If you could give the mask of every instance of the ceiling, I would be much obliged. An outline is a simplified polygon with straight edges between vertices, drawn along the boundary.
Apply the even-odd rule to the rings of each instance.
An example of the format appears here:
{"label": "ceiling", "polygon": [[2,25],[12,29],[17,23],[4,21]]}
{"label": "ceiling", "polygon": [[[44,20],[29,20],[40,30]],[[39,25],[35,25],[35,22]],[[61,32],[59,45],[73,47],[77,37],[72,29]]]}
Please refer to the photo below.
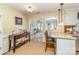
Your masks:
{"label": "ceiling", "polygon": [[[27,10],[26,9],[26,5],[31,5],[34,9],[32,13],[37,13],[50,12],[57,11],[60,7],[60,3],[29,3],[31,4],[25,3],[7,3],[4,5],[7,5],[16,9],[27,14],[28,14]],[[79,3],[64,3],[64,9],[73,8],[79,8]]]}

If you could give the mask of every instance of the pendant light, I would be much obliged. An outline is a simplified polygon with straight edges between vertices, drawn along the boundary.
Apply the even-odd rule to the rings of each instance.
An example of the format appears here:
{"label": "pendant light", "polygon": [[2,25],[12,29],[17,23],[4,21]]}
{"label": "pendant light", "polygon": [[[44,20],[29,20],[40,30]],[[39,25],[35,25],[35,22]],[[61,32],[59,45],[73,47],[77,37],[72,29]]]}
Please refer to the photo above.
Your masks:
{"label": "pendant light", "polygon": [[59,22],[58,20],[59,24],[61,22],[60,19],[61,21],[60,16],[60,9],[58,9],[58,16]]}
{"label": "pendant light", "polygon": [[59,25],[63,25],[63,7],[64,3],[60,3],[61,8],[59,10],[58,8],[59,14]]}

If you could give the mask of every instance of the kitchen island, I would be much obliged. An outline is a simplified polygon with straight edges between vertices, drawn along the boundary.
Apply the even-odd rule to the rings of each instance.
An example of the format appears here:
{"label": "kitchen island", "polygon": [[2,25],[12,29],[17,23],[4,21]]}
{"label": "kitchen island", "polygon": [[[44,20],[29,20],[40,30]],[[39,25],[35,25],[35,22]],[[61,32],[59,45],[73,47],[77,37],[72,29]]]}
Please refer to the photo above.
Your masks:
{"label": "kitchen island", "polygon": [[76,41],[77,39],[71,35],[70,34],[58,33],[52,33],[51,36],[55,38],[56,38],[56,55],[75,55],[76,53]]}

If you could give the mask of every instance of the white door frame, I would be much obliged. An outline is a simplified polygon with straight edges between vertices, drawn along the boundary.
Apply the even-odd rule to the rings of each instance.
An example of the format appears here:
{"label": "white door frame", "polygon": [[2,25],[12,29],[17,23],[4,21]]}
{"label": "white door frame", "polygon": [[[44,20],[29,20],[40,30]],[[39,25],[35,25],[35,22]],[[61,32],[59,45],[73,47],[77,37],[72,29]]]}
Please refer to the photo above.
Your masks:
{"label": "white door frame", "polygon": [[0,54],[3,54],[3,14],[4,13],[0,12]]}

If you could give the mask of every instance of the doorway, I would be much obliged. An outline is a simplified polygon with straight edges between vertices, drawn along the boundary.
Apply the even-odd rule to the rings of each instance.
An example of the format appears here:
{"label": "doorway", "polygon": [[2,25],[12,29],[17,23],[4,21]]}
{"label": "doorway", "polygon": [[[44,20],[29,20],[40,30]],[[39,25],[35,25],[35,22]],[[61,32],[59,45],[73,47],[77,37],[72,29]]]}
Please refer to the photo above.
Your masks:
{"label": "doorway", "polygon": [[0,56],[3,52],[3,15],[4,14],[0,13]]}

